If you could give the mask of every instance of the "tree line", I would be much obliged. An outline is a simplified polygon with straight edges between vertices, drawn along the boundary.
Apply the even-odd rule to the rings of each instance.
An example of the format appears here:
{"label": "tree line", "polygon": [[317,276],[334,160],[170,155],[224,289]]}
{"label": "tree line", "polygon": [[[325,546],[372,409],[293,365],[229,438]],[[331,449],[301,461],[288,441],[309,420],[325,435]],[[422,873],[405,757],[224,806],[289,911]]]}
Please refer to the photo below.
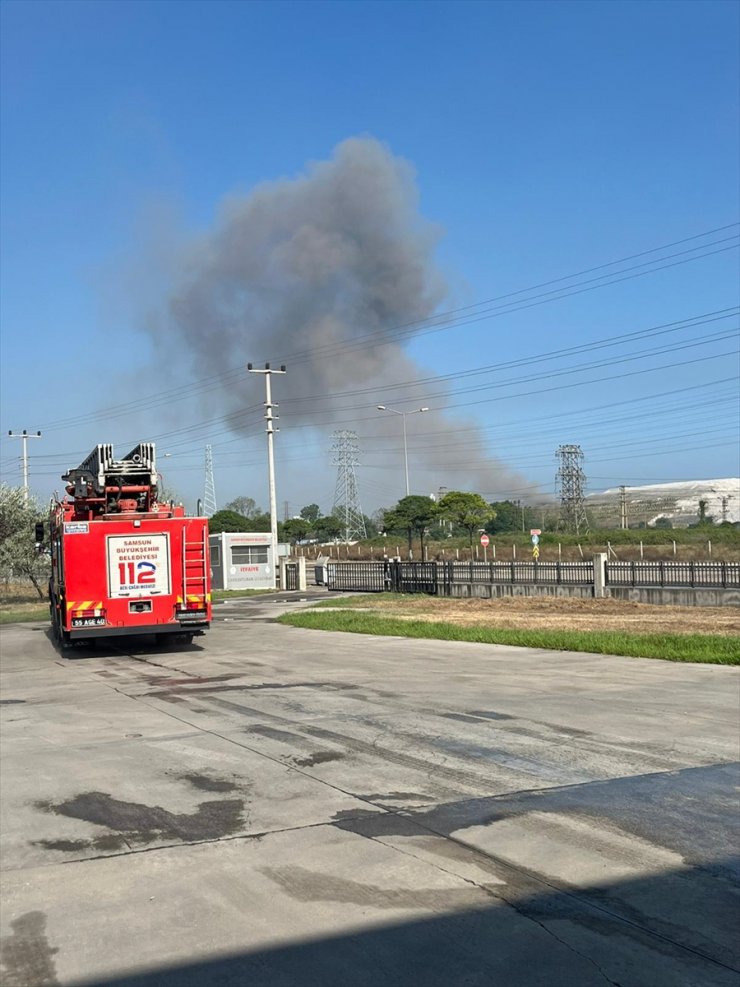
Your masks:
{"label": "tree line", "polygon": [[[426,539],[440,540],[450,537],[466,536],[472,545],[478,533],[484,531],[490,534],[527,530],[537,524],[534,510],[511,500],[488,502],[479,494],[457,491],[451,491],[438,500],[426,496],[412,495],[400,499],[397,504],[364,519],[368,540],[385,533],[407,537],[410,550],[414,538],[418,538],[423,548]],[[323,515],[318,504],[310,504],[303,507],[297,516],[278,524],[279,539],[295,544],[315,541],[324,542],[345,538],[344,521],[337,513]],[[261,510],[251,497],[238,497],[210,518],[209,527],[211,532],[234,531],[270,531],[270,514]]]}

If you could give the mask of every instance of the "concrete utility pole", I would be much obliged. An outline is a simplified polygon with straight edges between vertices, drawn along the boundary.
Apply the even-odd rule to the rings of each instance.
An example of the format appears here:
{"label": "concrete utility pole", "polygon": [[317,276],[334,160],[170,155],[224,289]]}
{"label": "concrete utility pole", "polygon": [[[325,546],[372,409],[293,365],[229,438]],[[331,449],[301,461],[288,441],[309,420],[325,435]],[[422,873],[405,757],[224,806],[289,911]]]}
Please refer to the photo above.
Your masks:
{"label": "concrete utility pole", "polygon": [[413,414],[426,412],[430,411],[428,407],[424,407],[407,412],[400,411],[382,405],[378,405],[376,410],[384,411],[401,416],[403,420],[404,465],[405,467],[405,484],[406,496],[410,495],[408,463],[407,440],[406,420],[407,416]]}
{"label": "concrete utility pole", "polygon": [[26,504],[28,503],[29,489],[28,453],[27,440],[43,437],[41,431],[29,434],[25,429],[20,433],[14,433],[9,430],[8,435],[12,438],[21,438],[23,443],[22,451],[23,486],[24,492],[24,500]]}
{"label": "concrete utility pole", "polygon": [[620,498],[620,525],[621,529],[627,529],[628,525],[627,514],[627,507],[626,486],[622,484],[619,488]]}
{"label": "concrete utility pole", "polygon": [[271,374],[286,374],[286,368],[284,364],[278,369],[272,369],[269,363],[266,363],[264,369],[254,368],[252,364],[248,362],[247,367],[249,372],[264,374],[266,387],[265,412],[264,417],[267,423],[268,467],[271,536],[272,562],[274,569],[273,577],[279,571],[277,529],[277,508],[275,484],[274,453],[273,444],[275,432],[280,430],[274,428],[274,422],[279,416],[273,415],[273,409],[279,406],[272,403],[271,388]]}

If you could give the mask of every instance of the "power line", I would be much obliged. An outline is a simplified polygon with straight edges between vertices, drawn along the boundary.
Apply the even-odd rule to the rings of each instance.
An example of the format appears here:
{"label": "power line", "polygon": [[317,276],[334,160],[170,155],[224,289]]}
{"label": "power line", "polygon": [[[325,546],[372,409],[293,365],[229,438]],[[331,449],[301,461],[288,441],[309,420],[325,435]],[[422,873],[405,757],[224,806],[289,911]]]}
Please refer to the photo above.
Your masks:
{"label": "power line", "polygon": [[[398,341],[405,336],[417,334],[422,331],[439,331],[444,328],[460,327],[458,313],[464,313],[493,303],[529,293],[551,285],[572,281],[586,274],[623,264],[630,260],[656,253],[739,226],[736,222],[666,244],[579,272],[554,279],[476,303],[437,314],[428,318],[373,331],[342,344],[327,344],[330,352],[334,353],[356,348],[362,339],[372,339],[382,335],[396,336]],[[241,376],[241,369],[237,367],[187,384],[168,389],[159,393],[109,407],[100,413],[108,417],[153,408],[191,395],[196,391],[201,391],[223,386]],[[636,277],[719,253],[738,248],[736,244],[719,250],[684,258],[672,264],[631,275]],[[302,362],[307,359],[313,359],[320,354],[326,356],[327,347],[314,347],[309,350],[298,350],[282,358],[290,358],[295,362]],[[88,422],[91,416],[87,414],[53,421],[45,426],[46,431]],[[734,239],[736,235],[679,252],[683,254],[702,249]],[[496,312],[490,309],[485,316],[478,314],[474,321],[497,314],[511,314],[507,312]],[[631,278],[621,278],[616,281],[608,281],[603,284],[586,287],[582,290],[589,290]],[[655,263],[680,256],[674,254],[645,263]],[[513,311],[521,310],[518,302],[505,306]],[[562,294],[546,300],[556,300],[581,291]],[[533,299],[525,299],[520,305],[525,308],[532,307],[529,303]],[[533,296],[537,300],[543,296]],[[552,291],[543,294],[552,295]],[[518,307],[510,309],[513,304]],[[545,303],[540,300],[537,304]]]}

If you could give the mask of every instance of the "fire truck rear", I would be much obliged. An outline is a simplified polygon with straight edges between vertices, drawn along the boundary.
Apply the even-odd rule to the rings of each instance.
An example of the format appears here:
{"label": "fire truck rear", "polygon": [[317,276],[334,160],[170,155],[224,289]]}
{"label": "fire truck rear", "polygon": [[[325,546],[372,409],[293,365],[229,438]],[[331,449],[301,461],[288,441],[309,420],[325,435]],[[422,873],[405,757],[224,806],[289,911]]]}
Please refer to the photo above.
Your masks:
{"label": "fire truck rear", "polygon": [[210,570],[208,555],[208,523],[205,517],[186,517],[184,507],[158,503],[154,443],[140,443],[123,458],[115,460],[111,444],[98,445],[81,465],[65,474],[67,497],[52,502],[50,520],[52,574],[49,585],[50,610],[55,639],[62,645],[85,639],[154,633],[159,642],[174,634],[187,643],[210,627],[211,615]]}

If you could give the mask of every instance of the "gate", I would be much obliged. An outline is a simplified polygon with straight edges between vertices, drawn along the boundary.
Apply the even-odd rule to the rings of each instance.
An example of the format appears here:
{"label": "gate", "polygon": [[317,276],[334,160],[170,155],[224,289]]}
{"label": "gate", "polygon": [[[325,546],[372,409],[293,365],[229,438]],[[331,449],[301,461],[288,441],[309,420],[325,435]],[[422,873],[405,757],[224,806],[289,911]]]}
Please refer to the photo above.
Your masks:
{"label": "gate", "polygon": [[326,586],[331,591],[424,593],[434,595],[438,594],[438,566],[436,562],[404,562],[393,560],[385,560],[381,562],[350,562],[328,563],[326,570]]}
{"label": "gate", "polygon": [[284,567],[285,577],[285,590],[298,590],[298,573],[299,567],[297,563],[293,562],[286,562]]}

